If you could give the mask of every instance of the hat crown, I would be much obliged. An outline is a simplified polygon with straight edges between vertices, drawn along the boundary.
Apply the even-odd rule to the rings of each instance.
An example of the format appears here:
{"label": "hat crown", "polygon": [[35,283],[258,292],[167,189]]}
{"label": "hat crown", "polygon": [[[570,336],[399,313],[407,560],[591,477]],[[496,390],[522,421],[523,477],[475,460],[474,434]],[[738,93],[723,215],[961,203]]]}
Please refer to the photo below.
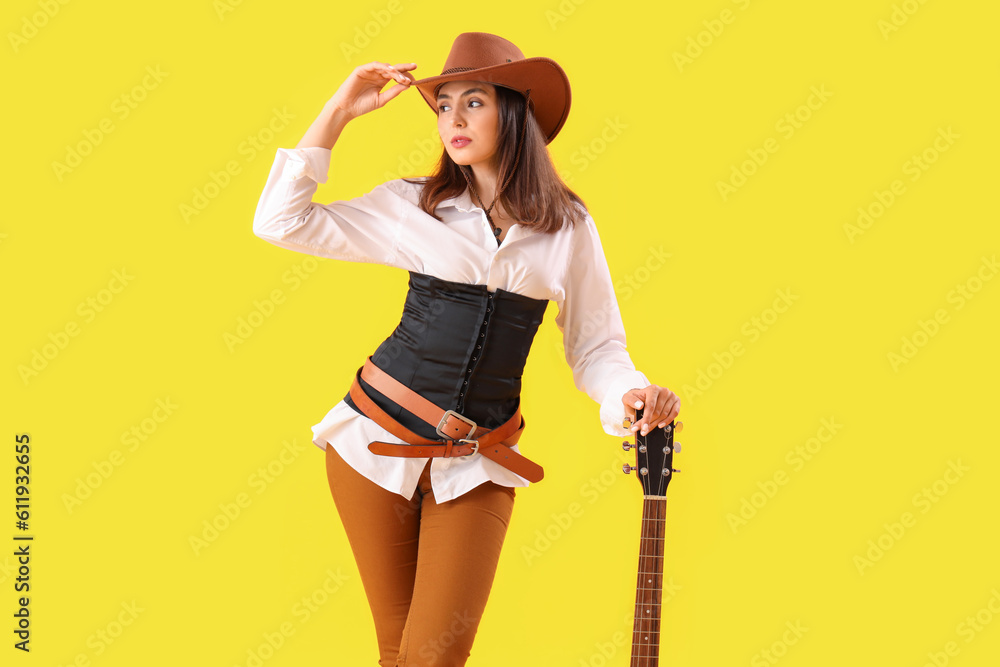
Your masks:
{"label": "hat crown", "polygon": [[441,74],[485,68],[526,59],[520,49],[513,43],[499,36],[487,33],[477,32],[466,32],[456,37]]}
{"label": "hat crown", "polygon": [[454,41],[441,74],[418,80],[413,82],[430,109],[438,115],[439,109],[437,99],[439,88],[447,82],[465,80],[483,81],[519,92],[527,98],[529,90],[531,110],[549,144],[564,124],[570,108],[571,92],[568,78],[557,62],[545,57],[527,58],[515,44],[497,35],[479,32],[460,33]]}

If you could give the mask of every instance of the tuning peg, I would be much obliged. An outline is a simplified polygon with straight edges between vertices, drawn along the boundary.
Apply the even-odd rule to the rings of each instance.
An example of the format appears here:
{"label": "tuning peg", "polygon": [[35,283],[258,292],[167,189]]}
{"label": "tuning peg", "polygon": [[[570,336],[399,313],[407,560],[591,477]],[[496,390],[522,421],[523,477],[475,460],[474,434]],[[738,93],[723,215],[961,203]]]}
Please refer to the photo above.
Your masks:
{"label": "tuning peg", "polygon": [[675,432],[679,432],[683,430],[684,424],[682,421],[676,421],[674,426],[674,430]]}
{"label": "tuning peg", "polygon": [[671,469],[673,473],[678,473],[682,471],[679,469]]}
{"label": "tuning peg", "polygon": [[623,421],[622,424],[623,428],[628,429],[630,428],[632,423],[630,418],[626,416]]}
{"label": "tuning peg", "polygon": [[624,463],[622,469],[625,474],[629,474],[638,468],[631,466],[627,463]]}
{"label": "tuning peg", "polygon": [[673,450],[676,454],[681,452],[681,443],[677,442],[673,442]]}
{"label": "tuning peg", "polygon": [[636,446],[628,441],[623,441],[622,443],[622,447],[624,451],[628,451],[632,448]]}

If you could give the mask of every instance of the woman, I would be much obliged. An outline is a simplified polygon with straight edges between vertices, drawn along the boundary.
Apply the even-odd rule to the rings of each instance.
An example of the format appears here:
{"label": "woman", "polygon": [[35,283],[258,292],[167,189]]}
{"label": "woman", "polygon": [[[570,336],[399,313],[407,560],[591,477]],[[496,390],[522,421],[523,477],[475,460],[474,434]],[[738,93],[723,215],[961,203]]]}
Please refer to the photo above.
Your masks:
{"label": "woman", "polygon": [[[526,58],[513,43],[488,33],[464,33],[455,40],[442,74],[417,82],[410,73],[417,64],[369,63],[356,68],[328,102],[295,149],[279,149],[254,217],[254,233],[278,246],[319,256],[394,266],[409,271],[409,288],[400,324],[364,364],[345,397],[313,428],[315,444],[325,449],[329,486],[355,557],[374,618],[382,665],[465,665],[489,594],[518,486],[542,479],[542,469],[519,453],[517,443],[524,426],[519,407],[521,375],[530,346],[548,301],[557,301],[566,354],[576,385],[600,404],[601,423],[608,434],[628,436],[622,420],[645,408],[630,433],[666,426],[679,413],[679,397],[638,373],[627,354],[621,317],[596,228],[581,199],[560,181],[545,148],[566,121],[571,92],[564,71],[550,58]],[[318,183],[326,181],[332,147],[349,120],[381,107],[412,86],[436,112],[444,150],[435,174],[425,179],[394,179],[355,199],[322,205],[311,201]]]}

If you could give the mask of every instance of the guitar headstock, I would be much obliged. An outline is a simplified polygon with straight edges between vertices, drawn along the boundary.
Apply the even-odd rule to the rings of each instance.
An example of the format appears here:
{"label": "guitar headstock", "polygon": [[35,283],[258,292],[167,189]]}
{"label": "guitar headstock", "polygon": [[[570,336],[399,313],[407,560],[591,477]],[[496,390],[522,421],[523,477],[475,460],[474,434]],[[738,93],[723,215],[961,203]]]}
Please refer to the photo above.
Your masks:
{"label": "guitar headstock", "polygon": [[[680,452],[680,443],[674,443],[674,433],[682,429],[684,422],[672,422],[663,428],[654,428],[643,437],[640,430],[634,434],[634,443],[625,440],[622,445],[624,450],[634,449],[636,454],[636,466],[624,464],[623,471],[627,474],[635,470],[643,489],[644,496],[663,497],[674,474],[681,471],[672,468],[674,452]],[[636,409],[636,422],[642,418],[642,409]],[[626,417],[625,428],[629,428],[631,423]]]}

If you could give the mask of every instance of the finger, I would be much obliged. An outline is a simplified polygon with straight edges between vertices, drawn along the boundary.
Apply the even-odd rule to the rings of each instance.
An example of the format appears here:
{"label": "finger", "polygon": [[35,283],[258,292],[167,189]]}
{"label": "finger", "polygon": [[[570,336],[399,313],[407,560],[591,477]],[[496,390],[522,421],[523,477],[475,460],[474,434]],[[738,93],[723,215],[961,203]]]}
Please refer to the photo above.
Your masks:
{"label": "finger", "polygon": [[629,420],[634,427],[636,420],[636,409],[641,408],[643,404],[641,391],[637,389],[631,389],[623,395],[622,401],[625,408],[626,414]]}
{"label": "finger", "polygon": [[643,416],[638,425],[643,436],[646,435],[650,429],[653,422],[653,418],[657,416],[658,408],[658,403],[660,400],[661,388],[651,384],[645,391],[645,406]]}
{"label": "finger", "polygon": [[672,420],[671,413],[675,401],[679,400],[675,393],[666,388],[660,388],[657,396],[656,405],[650,406],[649,421],[649,430],[656,428],[663,428]]}
{"label": "finger", "polygon": [[666,413],[659,426],[664,427],[675,419],[679,415],[680,401],[679,397],[673,394],[668,402],[666,406]]}
{"label": "finger", "polygon": [[409,72],[417,67],[416,63],[402,63],[391,66],[395,69],[402,72]]}
{"label": "finger", "polygon": [[380,101],[382,106],[399,95],[404,90],[408,89],[409,86],[398,83],[380,94]]}
{"label": "finger", "polygon": [[639,409],[643,409],[643,414],[645,414],[645,409],[646,405],[642,397],[635,399],[630,407],[627,408],[631,416],[631,424],[630,431],[634,433],[638,431],[642,422],[639,418]]}
{"label": "finger", "polygon": [[656,417],[652,421],[653,427],[665,427],[670,421],[669,417],[672,403],[675,399],[676,395],[668,389],[664,389],[660,397],[662,401],[658,404]]}
{"label": "finger", "polygon": [[362,64],[356,68],[356,71],[360,73],[371,74],[382,74],[389,70],[390,67],[387,63],[376,61]]}
{"label": "finger", "polygon": [[412,81],[412,77],[399,70],[394,66],[383,63],[379,63],[384,66],[380,68],[380,72],[387,78],[394,80],[407,87]]}
{"label": "finger", "polygon": [[393,66],[383,62],[378,61],[374,61],[358,67],[359,75],[366,75],[365,78],[373,79],[383,85],[389,80],[394,80],[402,84],[408,85],[411,80],[409,76],[399,71]]}
{"label": "finger", "polygon": [[681,399],[675,393],[671,391],[666,398],[663,408],[663,415],[660,419],[658,426],[664,427],[665,426],[674,420],[680,410],[680,403]]}

